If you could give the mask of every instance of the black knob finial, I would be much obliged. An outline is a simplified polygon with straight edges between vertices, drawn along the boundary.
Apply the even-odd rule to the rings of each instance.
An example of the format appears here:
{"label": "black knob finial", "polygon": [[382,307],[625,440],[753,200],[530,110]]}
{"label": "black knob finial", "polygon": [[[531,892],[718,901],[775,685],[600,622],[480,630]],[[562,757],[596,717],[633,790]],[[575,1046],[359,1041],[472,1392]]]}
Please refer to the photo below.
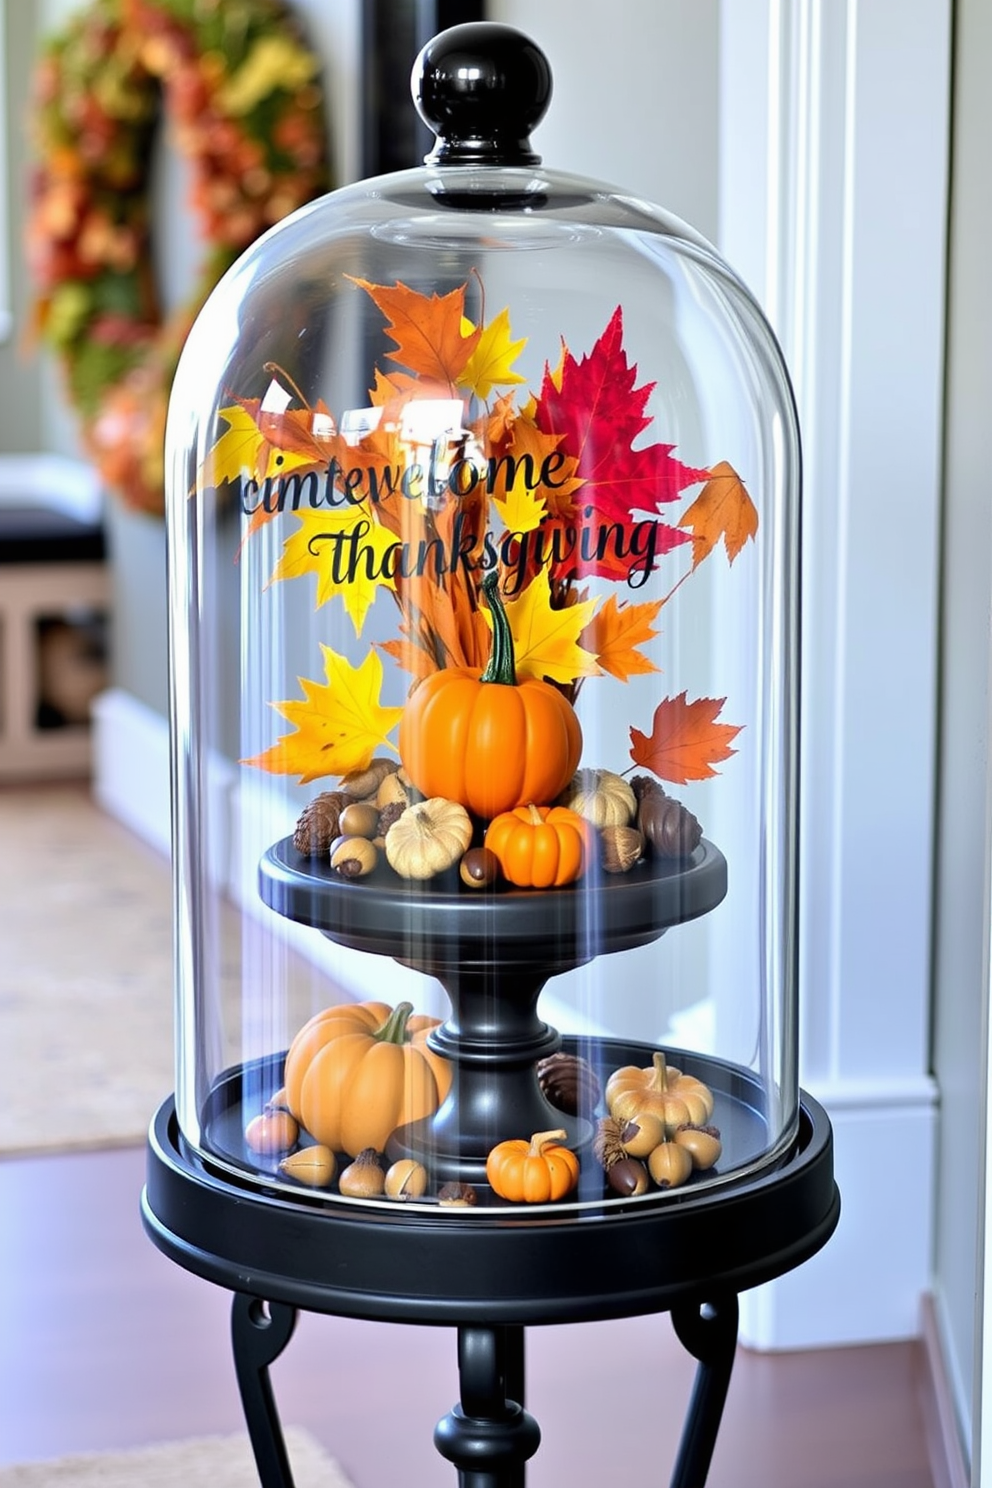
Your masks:
{"label": "black knob finial", "polygon": [[538,164],[541,158],[531,148],[529,136],[546,111],[552,92],[552,74],[545,54],[523,32],[505,25],[483,22],[458,25],[439,33],[422,49],[414,65],[411,83],[414,102],[423,120],[436,135],[435,147],[426,158],[428,164],[482,164],[502,166]]}

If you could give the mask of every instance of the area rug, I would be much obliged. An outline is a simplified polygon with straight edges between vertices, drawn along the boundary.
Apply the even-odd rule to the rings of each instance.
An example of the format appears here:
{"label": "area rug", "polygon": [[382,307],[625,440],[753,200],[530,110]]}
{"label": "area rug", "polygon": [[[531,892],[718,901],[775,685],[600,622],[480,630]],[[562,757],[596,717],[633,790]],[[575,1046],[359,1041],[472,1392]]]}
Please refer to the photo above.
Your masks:
{"label": "area rug", "polygon": [[[182,1440],[118,1453],[86,1453],[40,1462],[0,1468],[0,1488],[246,1488],[258,1478],[247,1435]],[[352,1488],[338,1465],[306,1431],[292,1426],[284,1434],[296,1488]]]}

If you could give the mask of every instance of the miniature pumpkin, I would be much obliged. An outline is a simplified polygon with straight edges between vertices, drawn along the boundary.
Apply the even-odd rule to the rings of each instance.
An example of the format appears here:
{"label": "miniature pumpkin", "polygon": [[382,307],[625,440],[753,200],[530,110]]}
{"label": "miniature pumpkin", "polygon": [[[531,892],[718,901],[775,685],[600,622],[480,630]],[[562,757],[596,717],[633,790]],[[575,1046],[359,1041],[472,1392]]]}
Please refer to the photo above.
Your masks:
{"label": "miniature pumpkin", "polygon": [[446,1095],[451,1083],[451,1064],[426,1046],[426,1036],[439,1020],[413,1014],[411,1003],[402,1002],[394,1009],[383,1003],[370,1002],[330,1007],[312,1019],[297,1033],[287,1054],[284,1079],[288,1106],[301,1125],[322,1145],[355,1157],[367,1147],[382,1151],[391,1133],[398,1127],[432,1114]]}
{"label": "miniature pumpkin", "polygon": [[646,1068],[626,1066],[615,1071],[607,1082],[605,1097],[610,1114],[621,1120],[636,1120],[640,1114],[658,1115],[665,1124],[667,1135],[672,1136],[679,1126],[704,1123],[713,1110],[713,1095],[703,1083],[667,1066],[664,1054],[659,1051],[654,1054],[652,1065]]}
{"label": "miniature pumpkin", "polygon": [[428,675],[414,690],[404,708],[399,730],[399,749],[404,768],[419,791],[428,797],[442,796],[458,802],[485,821],[528,801],[552,802],[573,775],[581,755],[582,733],[574,708],[561,691],[542,680],[529,678],[517,683],[510,626],[499,596],[496,571],[482,580],[494,624],[489,666],[480,674],[464,668],[446,668]]}
{"label": "miniature pumpkin", "polygon": [[574,1152],[561,1144],[567,1136],[563,1129],[534,1134],[530,1140],[512,1139],[499,1143],[489,1153],[486,1166],[487,1179],[496,1194],[514,1202],[543,1203],[563,1198],[578,1184],[579,1162]]}
{"label": "miniature pumpkin", "polygon": [[583,769],[577,772],[563,792],[559,803],[573,809],[592,823],[596,828],[613,827],[628,827],[637,812],[637,800],[631,787],[619,774],[606,770]]}
{"label": "miniature pumpkin", "polygon": [[391,825],[384,840],[387,859],[395,871],[405,878],[422,880],[430,878],[457,863],[471,842],[473,827],[465,808],[456,801],[435,797],[407,808]]}
{"label": "miniature pumpkin", "polygon": [[486,831],[485,844],[498,858],[504,877],[519,887],[546,888],[572,883],[585,872],[595,851],[593,827],[575,812],[565,807],[540,807],[530,804],[498,815]]}

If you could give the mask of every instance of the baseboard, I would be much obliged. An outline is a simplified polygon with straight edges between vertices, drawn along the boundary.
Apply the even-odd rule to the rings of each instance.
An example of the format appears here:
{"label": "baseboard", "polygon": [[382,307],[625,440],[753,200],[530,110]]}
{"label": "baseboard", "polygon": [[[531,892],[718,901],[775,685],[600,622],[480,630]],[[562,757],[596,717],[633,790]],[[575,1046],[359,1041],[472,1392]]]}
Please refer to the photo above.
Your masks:
{"label": "baseboard", "polygon": [[841,1215],[837,1231],[818,1254],[786,1275],[741,1296],[741,1341],[755,1350],[805,1349],[917,1338],[920,1298],[930,1288],[932,1259],[930,1207],[935,1156],[936,1089],[926,1076],[898,1082],[881,1080],[869,1087],[861,1084],[845,1094],[836,1086],[823,1101],[833,1130],[835,1175],[841,1198]]}
{"label": "baseboard", "polygon": [[934,1488],[969,1488],[971,1480],[954,1403],[954,1394],[942,1344],[940,1330],[933,1297],[928,1293],[921,1299],[920,1318],[921,1349],[920,1354],[919,1395]]}
{"label": "baseboard", "polygon": [[95,699],[92,710],[92,771],[94,796],[103,808],[147,842],[168,855],[171,849],[169,724],[165,718],[122,689],[112,688]]}

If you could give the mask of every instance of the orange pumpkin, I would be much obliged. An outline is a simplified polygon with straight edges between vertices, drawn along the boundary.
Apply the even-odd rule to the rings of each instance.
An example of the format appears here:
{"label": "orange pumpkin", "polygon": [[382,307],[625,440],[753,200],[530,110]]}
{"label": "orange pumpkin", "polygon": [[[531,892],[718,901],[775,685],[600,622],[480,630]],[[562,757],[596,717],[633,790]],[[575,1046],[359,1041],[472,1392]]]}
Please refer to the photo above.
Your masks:
{"label": "orange pumpkin", "polygon": [[447,668],[428,675],[413,691],[404,708],[399,730],[399,752],[405,770],[422,795],[456,801],[485,821],[530,800],[553,801],[571,779],[581,757],[582,733],[575,711],[561,691],[539,679],[516,680],[512,636],[499,594],[495,571],[482,580],[494,623],[489,666],[480,674],[464,668]]}
{"label": "orange pumpkin", "polygon": [[382,1151],[395,1128],[434,1113],[451,1087],[451,1064],[426,1046],[426,1037],[439,1020],[413,1014],[411,1003],[402,1002],[393,1009],[386,1003],[369,1002],[334,1006],[313,1017],[297,1034],[287,1054],[284,1078],[287,1106],[299,1122],[320,1144],[353,1157],[368,1147]]}
{"label": "orange pumpkin", "polygon": [[563,1129],[534,1134],[529,1142],[524,1139],[511,1139],[498,1144],[489,1153],[486,1166],[487,1179],[496,1194],[514,1202],[544,1203],[562,1198],[577,1186],[580,1162],[572,1150],[559,1144],[567,1137]]}
{"label": "orange pumpkin", "polygon": [[644,1068],[626,1066],[616,1070],[609,1078],[604,1094],[608,1110],[616,1119],[634,1120],[639,1113],[658,1115],[665,1124],[667,1134],[670,1138],[680,1126],[707,1122],[714,1109],[713,1094],[704,1083],[669,1066],[663,1053],[659,1051],[654,1054],[651,1066]]}
{"label": "orange pumpkin", "polygon": [[594,830],[587,821],[568,807],[540,807],[530,804],[499,815],[490,825],[485,834],[485,845],[496,855],[505,878],[519,887],[547,888],[571,883],[585,872],[595,850]]}

